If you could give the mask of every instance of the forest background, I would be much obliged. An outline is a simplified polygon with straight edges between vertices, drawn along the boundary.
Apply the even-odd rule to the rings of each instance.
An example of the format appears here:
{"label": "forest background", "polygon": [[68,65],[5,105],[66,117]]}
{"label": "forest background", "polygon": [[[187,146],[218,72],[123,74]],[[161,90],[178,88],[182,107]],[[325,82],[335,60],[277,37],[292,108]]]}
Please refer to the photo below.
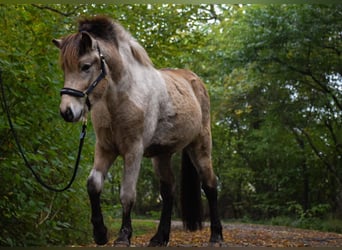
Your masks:
{"label": "forest background", "polygon": [[[166,4],[114,5],[86,4],[81,5],[0,5],[0,66],[7,101],[17,133],[30,163],[47,183],[62,187],[70,178],[77,151],[80,124],[66,124],[59,115],[59,91],[63,84],[63,75],[58,63],[58,52],[50,40],[76,31],[78,17],[104,14],[118,20],[144,46],[157,68],[188,68],[197,73],[205,82],[211,97],[213,148],[213,160],[219,183],[219,207],[223,220],[258,221],[342,232],[342,64],[341,60],[342,40],[342,5],[178,5]],[[89,128],[76,181],[68,191],[61,193],[50,192],[39,185],[25,166],[12,137],[3,107],[0,116],[0,246],[62,245],[91,242],[90,210],[86,189],[86,179],[92,165],[95,134]],[[137,200],[134,209],[134,218],[158,219],[161,206],[158,181],[148,160],[144,160],[139,180]],[[122,159],[115,163],[107,177],[102,197],[105,220],[120,221],[121,215],[119,192],[122,167]],[[179,155],[173,161],[175,175],[179,175]],[[173,218],[178,219],[181,211],[176,201]]]}

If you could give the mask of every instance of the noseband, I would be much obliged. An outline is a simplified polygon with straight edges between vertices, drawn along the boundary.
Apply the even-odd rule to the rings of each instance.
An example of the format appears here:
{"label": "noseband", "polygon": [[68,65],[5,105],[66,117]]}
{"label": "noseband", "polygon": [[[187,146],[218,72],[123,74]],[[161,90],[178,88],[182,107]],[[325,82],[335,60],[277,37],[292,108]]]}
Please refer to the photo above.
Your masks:
{"label": "noseband", "polygon": [[100,50],[99,46],[97,46],[97,49],[100,57],[101,63],[101,72],[97,78],[94,81],[86,90],[82,92],[82,91],[70,88],[62,88],[60,92],[60,95],[68,95],[80,98],[86,97],[85,102],[87,106],[89,111],[90,111],[91,107],[91,104],[88,97],[90,93],[91,93],[101,80],[105,78],[107,74],[105,67],[105,59],[103,55]]}

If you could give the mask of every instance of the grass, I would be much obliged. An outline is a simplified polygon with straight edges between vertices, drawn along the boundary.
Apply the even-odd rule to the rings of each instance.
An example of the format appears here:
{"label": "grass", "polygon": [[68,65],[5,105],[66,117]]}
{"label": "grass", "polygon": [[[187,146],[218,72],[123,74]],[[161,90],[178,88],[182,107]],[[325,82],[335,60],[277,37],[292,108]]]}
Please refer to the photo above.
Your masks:
{"label": "grass", "polygon": [[[132,226],[134,231],[134,235],[137,236],[143,235],[148,233],[155,232],[157,227],[157,223],[156,222],[152,220],[138,219],[132,219]],[[107,219],[106,217],[106,224],[110,230],[110,234],[112,235],[116,235],[119,231],[121,226],[121,219],[113,219],[112,217],[108,217]]]}
{"label": "grass", "polygon": [[153,221],[140,220],[136,219],[132,221],[133,225],[133,226],[136,237],[137,236],[143,235],[147,233],[154,232],[155,232],[157,227],[157,223]]}

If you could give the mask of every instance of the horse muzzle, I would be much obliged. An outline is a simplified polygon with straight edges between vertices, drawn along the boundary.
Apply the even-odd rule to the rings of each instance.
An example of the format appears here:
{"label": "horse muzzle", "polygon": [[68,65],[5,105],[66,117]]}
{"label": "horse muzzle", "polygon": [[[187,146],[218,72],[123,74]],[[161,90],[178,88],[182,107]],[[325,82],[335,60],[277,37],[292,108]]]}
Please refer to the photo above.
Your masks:
{"label": "horse muzzle", "polygon": [[66,122],[73,122],[74,120],[74,115],[71,109],[72,108],[68,108],[64,111],[60,110],[60,113],[63,118]]}
{"label": "horse muzzle", "polygon": [[66,104],[65,104],[62,102],[60,106],[60,113],[63,118],[66,122],[78,122],[82,118],[84,113],[84,109],[83,105],[77,104],[79,103],[74,104],[70,102]]}

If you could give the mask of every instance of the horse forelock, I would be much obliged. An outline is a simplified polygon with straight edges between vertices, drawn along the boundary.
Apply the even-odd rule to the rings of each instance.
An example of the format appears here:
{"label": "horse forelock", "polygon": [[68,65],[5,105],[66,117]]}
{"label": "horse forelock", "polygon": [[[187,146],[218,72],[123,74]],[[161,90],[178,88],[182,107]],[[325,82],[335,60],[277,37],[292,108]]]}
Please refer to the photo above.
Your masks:
{"label": "horse forelock", "polygon": [[80,56],[80,43],[81,35],[80,33],[76,33],[67,36],[63,38],[63,41],[61,47],[61,59],[60,57],[61,63],[63,68],[70,68],[74,67],[78,64],[78,60]]}

